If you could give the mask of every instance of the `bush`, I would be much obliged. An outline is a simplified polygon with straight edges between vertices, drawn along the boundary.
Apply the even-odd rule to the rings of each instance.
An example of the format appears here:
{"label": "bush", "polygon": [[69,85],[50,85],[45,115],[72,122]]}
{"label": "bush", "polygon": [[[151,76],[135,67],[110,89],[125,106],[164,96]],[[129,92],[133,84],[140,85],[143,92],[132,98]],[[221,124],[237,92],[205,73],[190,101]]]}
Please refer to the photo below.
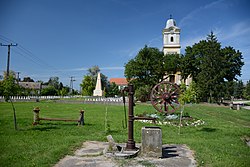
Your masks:
{"label": "bush", "polygon": [[56,91],[55,87],[51,86],[47,86],[49,87],[44,88],[41,90],[41,94],[42,96],[53,95],[57,95],[57,89]]}
{"label": "bush", "polygon": [[184,84],[186,83],[182,83],[180,87],[181,89],[181,94],[179,100],[182,104],[189,103],[197,103],[198,101],[197,102],[198,91],[196,85],[196,84],[193,80],[190,85],[188,87]]}
{"label": "bush", "polygon": [[150,98],[150,94],[151,90],[150,86],[146,86],[148,85],[141,87],[140,87],[135,91],[135,95],[136,99],[142,102],[145,102],[149,100]]}

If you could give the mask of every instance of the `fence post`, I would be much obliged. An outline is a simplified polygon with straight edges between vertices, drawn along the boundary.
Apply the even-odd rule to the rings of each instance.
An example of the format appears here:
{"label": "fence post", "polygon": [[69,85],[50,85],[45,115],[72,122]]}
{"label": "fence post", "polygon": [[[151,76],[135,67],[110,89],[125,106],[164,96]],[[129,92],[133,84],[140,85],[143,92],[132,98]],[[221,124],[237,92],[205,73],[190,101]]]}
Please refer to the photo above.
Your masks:
{"label": "fence post", "polygon": [[84,125],[84,110],[80,110],[80,114],[79,121],[78,125]]}
{"label": "fence post", "polygon": [[39,118],[39,114],[40,110],[39,107],[37,107],[33,109],[34,116],[33,125],[35,125],[39,124],[40,119]]}
{"label": "fence post", "polygon": [[233,109],[233,102],[231,100],[229,107],[230,105],[230,109]]}
{"label": "fence post", "polygon": [[237,110],[240,110],[240,104],[237,104]]}

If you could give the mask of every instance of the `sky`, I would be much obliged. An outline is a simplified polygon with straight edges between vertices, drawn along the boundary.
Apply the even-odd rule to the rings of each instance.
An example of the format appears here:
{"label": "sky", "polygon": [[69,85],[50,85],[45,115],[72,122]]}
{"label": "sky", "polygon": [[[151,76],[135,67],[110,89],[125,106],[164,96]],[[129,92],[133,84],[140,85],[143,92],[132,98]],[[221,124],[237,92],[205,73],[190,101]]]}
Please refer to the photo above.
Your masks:
{"label": "sky", "polygon": [[[245,64],[242,69],[242,76],[238,78],[245,82],[250,80],[250,14],[249,10],[250,4],[250,0],[148,0],[20,0],[0,0],[0,43],[5,44],[16,43],[19,45],[11,47],[10,70],[21,73],[19,78],[30,77],[36,81],[40,80],[47,82],[50,77],[57,76],[64,85],[70,85],[70,77],[74,77],[75,81],[73,82],[74,88],[79,90],[84,75],[87,75],[87,70],[95,65],[99,66],[103,74],[109,78],[124,77],[124,66],[129,60],[134,58],[140,50],[146,45],[159,48],[161,51],[163,46],[162,37],[162,32],[171,13],[172,18],[176,20],[177,25],[181,30],[180,40],[181,46],[181,53],[185,55],[185,50],[186,46],[191,46],[206,38],[212,30],[223,47],[231,46],[235,49],[241,51],[244,59],[243,60]],[[6,72],[7,60],[7,47],[0,46],[0,73]]]}

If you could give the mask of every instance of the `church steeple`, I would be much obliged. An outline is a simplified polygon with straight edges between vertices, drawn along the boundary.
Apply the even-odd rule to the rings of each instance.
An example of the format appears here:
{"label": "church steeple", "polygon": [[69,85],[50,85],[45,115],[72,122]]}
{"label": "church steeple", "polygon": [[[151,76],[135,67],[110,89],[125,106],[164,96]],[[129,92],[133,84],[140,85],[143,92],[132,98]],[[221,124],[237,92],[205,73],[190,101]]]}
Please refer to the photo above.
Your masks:
{"label": "church steeple", "polygon": [[167,20],[166,25],[166,26],[163,30],[163,50],[164,54],[180,54],[180,47],[181,49],[180,42],[180,28],[176,26],[176,22],[172,17],[172,15],[169,16],[171,17]]}

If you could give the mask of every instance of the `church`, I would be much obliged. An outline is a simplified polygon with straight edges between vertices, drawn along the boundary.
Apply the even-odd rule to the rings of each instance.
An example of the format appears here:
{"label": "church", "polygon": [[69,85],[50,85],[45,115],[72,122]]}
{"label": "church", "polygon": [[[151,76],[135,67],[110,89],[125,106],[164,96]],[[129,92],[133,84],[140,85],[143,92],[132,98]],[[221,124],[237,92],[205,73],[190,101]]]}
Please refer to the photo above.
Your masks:
{"label": "church", "polygon": [[[180,40],[180,32],[181,30],[178,26],[177,28],[176,21],[170,16],[171,17],[167,20],[165,28],[163,30],[163,51],[164,55],[169,54],[173,54],[174,57],[174,54],[180,54],[180,47],[181,49]],[[180,82],[185,82],[186,85],[190,85],[190,84],[192,80],[189,76],[185,81],[182,80],[180,71],[174,74],[167,74],[168,76],[167,81],[169,81],[175,83],[179,85],[182,83]]]}
{"label": "church", "polygon": [[[180,32],[181,30],[178,26],[177,28],[176,22],[172,17],[170,14],[170,18],[167,20],[165,28],[163,30],[163,51],[164,55],[169,54],[173,54],[174,57],[175,55],[176,54],[180,54],[180,47],[181,49],[180,40]],[[175,83],[178,85],[180,85],[182,81],[183,82],[188,86],[191,82],[192,80],[189,76],[185,81],[181,78],[181,74],[182,73],[178,72],[174,74],[167,74],[168,76],[169,77],[165,80],[174,83]],[[123,85],[127,85],[127,83],[126,78],[111,78],[110,81],[110,83],[114,82],[116,84],[121,88],[125,86]],[[122,83],[121,81],[122,79]]]}

